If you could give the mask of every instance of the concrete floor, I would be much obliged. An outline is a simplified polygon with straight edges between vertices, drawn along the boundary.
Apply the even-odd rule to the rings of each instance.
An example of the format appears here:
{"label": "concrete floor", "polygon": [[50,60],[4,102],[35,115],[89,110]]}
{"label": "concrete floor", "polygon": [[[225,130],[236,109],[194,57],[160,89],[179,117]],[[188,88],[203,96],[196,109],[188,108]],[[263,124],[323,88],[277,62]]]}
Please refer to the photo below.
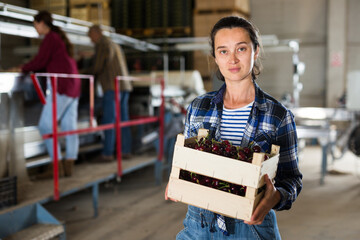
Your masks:
{"label": "concrete floor", "polygon": [[[149,239],[163,240],[174,239],[178,231],[182,229],[182,221],[186,212],[186,204],[164,201],[164,191],[166,184],[166,178],[161,186],[155,186],[152,166],[137,172],[124,176],[121,183],[108,182],[100,187],[99,214],[98,218],[93,218],[93,212],[91,194],[89,189],[64,198],[57,202],[49,203],[44,206],[58,219],[66,223],[67,239],[85,239],[89,240],[110,239],[142,240]],[[300,167],[304,177],[304,188],[291,210],[277,213],[279,228],[283,239],[331,240],[333,239],[346,240],[360,239],[360,220],[358,219],[360,211],[360,159],[348,152],[341,160],[329,164],[329,173],[326,177],[324,185],[319,185],[321,152],[319,147],[305,147],[300,154]]]}

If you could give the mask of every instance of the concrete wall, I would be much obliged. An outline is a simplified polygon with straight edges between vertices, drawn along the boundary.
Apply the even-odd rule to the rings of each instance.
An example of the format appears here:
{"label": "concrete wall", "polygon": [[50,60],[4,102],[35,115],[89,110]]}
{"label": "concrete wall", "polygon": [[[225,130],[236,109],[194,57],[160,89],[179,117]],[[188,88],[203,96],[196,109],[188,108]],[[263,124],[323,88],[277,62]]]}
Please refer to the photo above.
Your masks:
{"label": "concrete wall", "polygon": [[[325,106],[326,50],[326,22],[327,0],[319,0],[315,1],[311,0],[251,0],[251,20],[259,29],[262,35],[275,34],[280,39],[296,39],[300,40],[300,48],[299,57],[306,65],[306,70],[304,75],[299,78],[303,85],[303,89],[300,95],[300,106]],[[259,84],[268,92],[279,100],[284,94],[293,92],[292,83],[292,52],[268,52],[265,47],[265,57],[262,62],[264,69],[259,80]]]}
{"label": "concrete wall", "polygon": [[348,0],[348,21],[347,50],[348,54],[347,61],[347,71],[349,71],[360,70],[360,13],[360,1],[358,0]]}
{"label": "concrete wall", "polygon": [[[343,3],[346,8],[345,21],[345,25],[347,36],[341,36],[345,38],[346,44],[343,62],[345,69],[344,78],[337,81],[343,82],[341,86],[333,84],[327,84],[327,78],[334,78],[328,68],[332,67],[329,63],[328,57],[330,54],[329,39],[328,31],[336,31],[329,26],[329,5],[332,0],[251,0],[251,20],[259,29],[262,34],[275,34],[280,39],[296,39],[300,40],[300,51],[299,56],[301,61],[305,62],[306,66],[306,73],[299,78],[303,85],[303,89],[300,95],[300,106],[309,106],[332,107],[336,106],[336,99],[326,99],[331,92],[336,92],[336,96],[330,96],[334,98],[341,95],[345,88],[347,71],[360,70],[360,1],[356,0],[343,0]],[[267,52],[263,61],[264,69],[259,80],[259,84],[268,92],[278,99],[280,99],[284,93],[288,92],[292,93],[292,77],[291,54],[282,52]]]}

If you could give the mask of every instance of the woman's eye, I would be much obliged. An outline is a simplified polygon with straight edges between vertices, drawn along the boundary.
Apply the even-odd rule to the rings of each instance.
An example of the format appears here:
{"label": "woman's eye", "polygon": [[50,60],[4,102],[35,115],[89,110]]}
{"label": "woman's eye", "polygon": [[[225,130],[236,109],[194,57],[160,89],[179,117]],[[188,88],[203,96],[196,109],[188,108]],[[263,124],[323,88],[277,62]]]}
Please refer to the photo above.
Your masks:
{"label": "woman's eye", "polygon": [[246,50],[246,48],[242,47],[243,48],[238,48],[238,52],[242,52]]}
{"label": "woman's eye", "polygon": [[226,50],[222,50],[221,49],[220,54],[226,54],[228,52]]}

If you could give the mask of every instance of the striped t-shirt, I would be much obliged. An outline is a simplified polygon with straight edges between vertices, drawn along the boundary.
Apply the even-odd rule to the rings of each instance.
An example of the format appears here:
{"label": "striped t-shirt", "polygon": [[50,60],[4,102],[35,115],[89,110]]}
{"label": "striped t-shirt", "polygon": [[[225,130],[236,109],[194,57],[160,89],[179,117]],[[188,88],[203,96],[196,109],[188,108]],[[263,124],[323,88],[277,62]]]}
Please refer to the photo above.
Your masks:
{"label": "striped t-shirt", "polygon": [[221,133],[221,139],[230,141],[233,145],[235,145],[240,146],[241,142],[245,129],[251,110],[254,102],[252,102],[247,105],[243,107],[236,109],[226,109],[223,105],[223,110],[220,129]]}

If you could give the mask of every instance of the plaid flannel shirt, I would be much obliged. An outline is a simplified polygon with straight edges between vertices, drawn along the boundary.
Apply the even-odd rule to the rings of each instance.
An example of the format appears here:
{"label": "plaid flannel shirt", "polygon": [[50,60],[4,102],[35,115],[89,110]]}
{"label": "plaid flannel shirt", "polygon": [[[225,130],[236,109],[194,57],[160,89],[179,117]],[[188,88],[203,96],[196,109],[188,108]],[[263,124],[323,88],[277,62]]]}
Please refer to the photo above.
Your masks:
{"label": "plaid flannel shirt", "polygon": [[[262,152],[269,152],[272,144],[280,145],[280,154],[277,172],[275,179],[275,186],[281,195],[281,201],[273,208],[276,210],[283,210],[290,209],[292,204],[296,199],[302,188],[302,175],[298,167],[297,140],[296,128],[293,114],[280,103],[262,90],[254,80],[255,90],[255,99],[253,107],[249,117],[241,144],[243,148],[253,142],[261,147]],[[184,134],[186,138],[197,136],[198,129],[202,128],[209,129],[210,136],[219,141],[221,137],[220,129],[223,105],[223,97],[226,87],[225,83],[218,91],[210,92],[198,97],[189,105],[185,122]]]}

